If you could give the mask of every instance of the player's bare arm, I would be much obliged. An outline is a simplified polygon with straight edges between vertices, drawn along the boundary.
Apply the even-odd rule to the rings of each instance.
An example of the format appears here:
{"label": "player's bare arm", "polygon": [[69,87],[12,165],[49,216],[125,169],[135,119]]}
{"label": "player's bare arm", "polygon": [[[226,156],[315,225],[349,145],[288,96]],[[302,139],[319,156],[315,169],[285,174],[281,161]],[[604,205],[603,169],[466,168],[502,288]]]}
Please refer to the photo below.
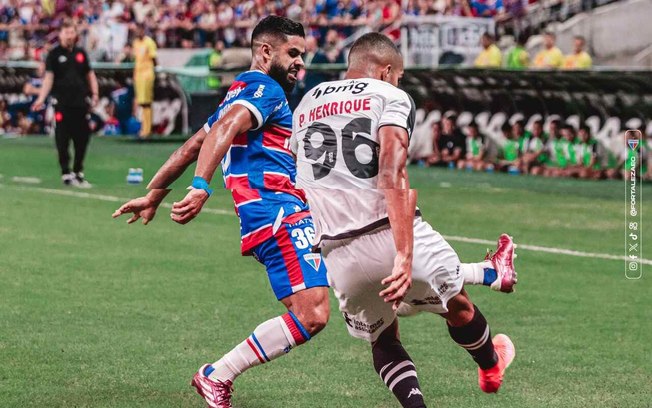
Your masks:
{"label": "player's bare arm", "polygon": [[198,215],[209,196],[208,186],[219,164],[229,149],[235,136],[248,131],[256,125],[256,120],[252,113],[245,107],[241,105],[234,105],[223,118],[214,123],[207,135],[199,153],[195,175],[195,180],[199,180],[206,186],[203,188],[196,186],[190,190],[183,200],[173,204],[171,219],[178,223],[186,224]]}
{"label": "player's bare arm", "polygon": [[149,191],[147,195],[131,200],[123,205],[112,214],[113,218],[117,218],[121,215],[129,213],[134,214],[126,222],[130,224],[141,218],[144,225],[146,225],[154,218],[157,208],[170,191],[169,186],[183,174],[189,165],[197,161],[202,144],[206,137],[206,133],[202,128],[197,132],[172,154],[166,162],[160,168],[150,182],[148,186]]}
{"label": "player's bare arm", "polygon": [[379,139],[380,143],[378,188],[383,190],[387,204],[388,214],[397,252],[391,275],[382,281],[383,285],[389,286],[378,294],[387,302],[393,302],[393,306],[396,310],[411,286],[411,274],[413,250],[413,222],[416,204],[416,192],[410,192],[407,170],[408,133],[405,129],[395,126],[384,126],[379,129]]}

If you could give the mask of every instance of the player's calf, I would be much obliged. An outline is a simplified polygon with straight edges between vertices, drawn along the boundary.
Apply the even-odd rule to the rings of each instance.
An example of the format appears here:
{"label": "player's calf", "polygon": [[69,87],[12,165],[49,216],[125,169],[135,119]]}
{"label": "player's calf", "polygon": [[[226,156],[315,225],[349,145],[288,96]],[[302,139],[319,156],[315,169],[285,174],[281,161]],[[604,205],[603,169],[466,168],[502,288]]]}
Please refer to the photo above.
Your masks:
{"label": "player's calf", "polygon": [[379,338],[372,344],[372,352],[374,367],[381,379],[394,395],[404,408],[426,408],[417,377],[416,368],[410,357],[398,338],[398,320],[394,320],[393,324],[380,334]]}
{"label": "player's calf", "polygon": [[515,356],[514,346],[506,335],[498,335],[492,341],[489,325],[480,311],[468,298],[463,291],[448,302],[449,312],[443,315],[447,320],[450,337],[470,354],[478,366],[479,380],[479,385],[484,392],[491,393],[497,392],[502,383],[505,371]]}

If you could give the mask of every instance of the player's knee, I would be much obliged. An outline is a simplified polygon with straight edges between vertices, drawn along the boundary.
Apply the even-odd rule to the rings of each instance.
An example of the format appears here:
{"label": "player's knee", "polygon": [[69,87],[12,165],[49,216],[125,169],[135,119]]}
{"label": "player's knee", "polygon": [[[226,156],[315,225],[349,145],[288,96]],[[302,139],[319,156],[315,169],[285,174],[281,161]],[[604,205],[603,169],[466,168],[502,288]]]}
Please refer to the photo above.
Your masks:
{"label": "player's knee", "polygon": [[328,322],[330,315],[329,304],[326,302],[317,305],[309,311],[301,311],[295,314],[307,332],[312,336],[314,336],[325,328]]}

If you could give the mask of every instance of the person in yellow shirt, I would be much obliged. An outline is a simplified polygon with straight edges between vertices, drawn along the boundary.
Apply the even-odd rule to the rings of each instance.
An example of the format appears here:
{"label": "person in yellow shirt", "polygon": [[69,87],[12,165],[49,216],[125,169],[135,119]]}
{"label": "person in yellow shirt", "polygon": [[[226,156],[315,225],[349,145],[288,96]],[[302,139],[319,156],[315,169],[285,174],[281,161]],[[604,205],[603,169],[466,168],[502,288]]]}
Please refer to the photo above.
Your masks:
{"label": "person in yellow shirt", "polygon": [[590,69],[592,66],[592,59],[588,53],[584,50],[586,42],[584,36],[574,36],[574,52],[566,56],[564,60],[563,67],[565,69]]}
{"label": "person in yellow shirt", "polygon": [[538,68],[560,68],[562,65],[564,57],[560,49],[555,45],[556,39],[555,33],[550,32],[544,33],[544,50],[540,51],[535,57],[533,67]]}
{"label": "person in yellow shirt", "polygon": [[154,96],[155,71],[157,47],[155,42],[149,37],[145,35],[145,30],[143,25],[139,24],[136,28],[136,38],[133,42],[132,48],[135,62],[133,79],[136,99],[137,103],[141,108],[141,129],[138,137],[146,138],[150,136],[152,131],[152,104]]}
{"label": "person in yellow shirt", "polygon": [[495,45],[493,36],[485,32],[481,38],[481,44],[484,49],[477,57],[474,62],[474,66],[480,68],[497,68],[501,67],[502,63],[502,57],[500,49]]}

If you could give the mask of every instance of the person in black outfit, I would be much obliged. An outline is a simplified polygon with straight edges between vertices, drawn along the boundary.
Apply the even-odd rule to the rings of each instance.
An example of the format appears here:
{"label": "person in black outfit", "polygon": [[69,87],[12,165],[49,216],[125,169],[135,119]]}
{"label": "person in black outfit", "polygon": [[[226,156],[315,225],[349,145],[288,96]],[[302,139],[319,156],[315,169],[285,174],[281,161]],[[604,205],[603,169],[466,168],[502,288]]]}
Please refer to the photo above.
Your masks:
{"label": "person in black outfit", "polygon": [[441,133],[435,142],[438,151],[428,158],[427,163],[430,166],[447,166],[451,168],[457,168],[458,161],[465,158],[467,149],[466,142],[466,136],[456,125],[457,118],[453,113],[448,113],[442,121]]}
{"label": "person in black outfit", "polygon": [[[98,102],[98,86],[95,74],[90,67],[87,53],[82,49],[75,46],[77,39],[76,27],[72,21],[67,20],[62,23],[59,33],[59,44],[52,49],[46,59],[46,72],[39,96],[32,106],[33,111],[44,109],[44,103],[51,90],[55,101],[55,138],[62,175],[62,180],[65,185],[89,188],[90,184],[85,180],[83,172],[83,163],[90,137],[88,118],[89,110],[88,99],[90,95],[92,106]],[[70,161],[69,146],[72,139],[75,153],[72,171],[70,173]]]}

